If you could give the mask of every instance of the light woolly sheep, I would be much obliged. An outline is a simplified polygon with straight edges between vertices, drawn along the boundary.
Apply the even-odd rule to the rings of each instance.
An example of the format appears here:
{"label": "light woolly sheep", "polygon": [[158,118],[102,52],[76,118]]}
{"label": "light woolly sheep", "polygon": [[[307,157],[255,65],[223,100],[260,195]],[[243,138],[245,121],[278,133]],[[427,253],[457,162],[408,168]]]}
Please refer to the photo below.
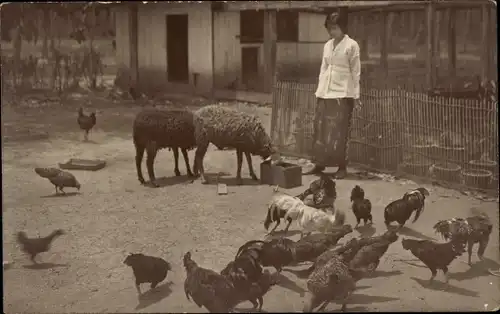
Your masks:
{"label": "light woolly sheep", "polygon": [[194,169],[195,174],[200,174],[203,183],[208,183],[204,173],[203,160],[210,142],[220,149],[227,148],[232,148],[236,149],[237,157],[237,173],[236,177],[238,184],[242,184],[241,174],[241,170],[243,158],[243,154],[245,154],[251,178],[254,180],[258,180],[253,168],[252,163],[251,155],[257,155],[265,159],[272,155],[274,152],[270,138],[260,120],[256,116],[220,105],[216,104],[203,107],[197,110],[194,114],[195,136],[197,144],[197,148],[195,156]]}
{"label": "light woolly sheep", "polygon": [[175,161],[175,166],[174,171],[176,176],[180,176],[180,172],[178,166],[179,148],[181,149],[185,162],[188,176],[193,176],[189,163],[188,151],[196,147],[196,143],[194,135],[193,113],[186,110],[172,109],[168,110],[152,109],[146,109],[137,114],[133,126],[133,140],[136,150],[136,165],[138,178],[142,185],[145,183],[142,173],[141,164],[145,150],[147,153],[146,163],[151,183],[154,187],[158,187],[155,177],[153,164],[158,150],[164,148],[172,148]]}

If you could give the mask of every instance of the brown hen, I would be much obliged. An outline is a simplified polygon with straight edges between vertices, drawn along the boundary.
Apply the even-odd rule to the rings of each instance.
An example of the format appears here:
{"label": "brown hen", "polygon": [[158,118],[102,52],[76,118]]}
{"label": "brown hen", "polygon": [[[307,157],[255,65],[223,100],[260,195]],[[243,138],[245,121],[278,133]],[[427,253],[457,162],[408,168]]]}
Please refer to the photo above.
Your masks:
{"label": "brown hen", "polygon": [[47,252],[50,248],[52,241],[57,237],[64,234],[64,231],[60,229],[54,231],[49,235],[45,237],[33,238],[28,238],[25,232],[21,231],[17,233],[17,241],[21,246],[21,250],[30,256],[31,261],[35,264],[37,263],[35,257],[40,253]]}

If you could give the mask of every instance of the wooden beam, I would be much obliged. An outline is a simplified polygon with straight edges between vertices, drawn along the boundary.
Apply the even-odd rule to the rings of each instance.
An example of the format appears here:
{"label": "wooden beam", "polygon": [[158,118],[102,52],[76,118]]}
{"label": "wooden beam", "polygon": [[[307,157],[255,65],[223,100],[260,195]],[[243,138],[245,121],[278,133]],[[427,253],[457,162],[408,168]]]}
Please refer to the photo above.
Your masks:
{"label": "wooden beam", "polygon": [[489,78],[489,57],[491,44],[488,36],[490,24],[490,16],[489,18],[490,13],[489,6],[484,4],[481,8],[481,40],[482,54],[481,58],[482,66],[482,70],[481,79],[485,79]]}
{"label": "wooden beam", "polygon": [[264,37],[263,41],[264,63],[264,84],[266,92],[272,92],[274,84],[276,68],[277,40],[276,12],[275,10],[266,10],[264,13]]}
{"label": "wooden beam", "polygon": [[130,70],[130,87],[136,87],[139,79],[138,74],[138,29],[138,9],[137,5],[131,5],[128,7],[129,17],[129,32]]}
{"label": "wooden beam", "polygon": [[[369,52],[368,54],[369,48],[369,36],[370,36],[368,27],[361,27],[360,36],[361,37],[360,44],[360,58],[363,62],[364,61],[369,59]],[[366,14],[361,14],[360,19],[361,25],[370,25],[367,23],[368,19],[368,15]]]}
{"label": "wooden beam", "polygon": [[456,19],[456,9],[448,9],[448,38],[447,42],[448,46],[448,58],[449,66],[448,64],[449,75],[451,78],[455,78],[456,74],[457,49],[457,42]]}
{"label": "wooden beam", "polygon": [[389,44],[388,46],[389,28],[389,13],[387,12],[381,12],[382,18],[382,24],[380,30],[380,53],[381,55],[380,60],[380,64],[382,71],[382,72],[387,78],[388,74],[388,52]]}
{"label": "wooden beam", "polygon": [[253,10],[268,10],[272,9],[277,10],[296,9],[319,8],[356,7],[364,7],[387,6],[400,3],[401,4],[406,4],[415,3],[412,1],[242,1],[240,2],[229,2],[225,3],[225,10],[230,11]]}
{"label": "wooden beam", "polygon": [[427,48],[427,58],[426,56],[427,64],[427,88],[431,90],[434,86],[434,67],[435,63],[434,54],[434,38],[435,34],[434,23],[434,3],[431,2],[427,4],[426,11],[426,28],[427,34],[426,38]]}

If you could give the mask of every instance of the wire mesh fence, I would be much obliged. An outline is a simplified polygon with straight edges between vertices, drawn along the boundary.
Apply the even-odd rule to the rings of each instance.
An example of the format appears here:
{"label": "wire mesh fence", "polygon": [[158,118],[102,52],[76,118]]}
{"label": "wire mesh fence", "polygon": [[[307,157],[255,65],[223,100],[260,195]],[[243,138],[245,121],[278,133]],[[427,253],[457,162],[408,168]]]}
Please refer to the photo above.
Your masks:
{"label": "wire mesh fence", "polygon": [[[433,96],[421,92],[422,88],[414,86],[405,86],[394,89],[382,89],[379,84],[375,87],[362,83],[361,101],[363,105],[362,109],[354,113],[349,149],[349,161],[382,171],[398,171],[420,177],[424,177],[455,184],[463,184],[473,188],[488,190],[498,190],[498,111],[496,98],[460,99],[451,97]],[[277,81],[274,87],[271,129],[271,137],[284,155],[306,158],[310,158],[313,150],[313,125],[316,100],[314,94],[317,85],[285,81]]]}
{"label": "wire mesh fence", "polygon": [[53,90],[61,92],[74,89],[79,86],[82,82],[89,87],[92,87],[98,79],[102,77],[103,73],[103,69],[102,56],[97,52],[80,51],[69,53],[64,53],[55,51],[50,58],[44,58],[33,55],[29,55],[17,61],[12,56],[2,55],[0,62],[2,79],[1,84],[2,92],[14,91],[28,92],[34,90]]}

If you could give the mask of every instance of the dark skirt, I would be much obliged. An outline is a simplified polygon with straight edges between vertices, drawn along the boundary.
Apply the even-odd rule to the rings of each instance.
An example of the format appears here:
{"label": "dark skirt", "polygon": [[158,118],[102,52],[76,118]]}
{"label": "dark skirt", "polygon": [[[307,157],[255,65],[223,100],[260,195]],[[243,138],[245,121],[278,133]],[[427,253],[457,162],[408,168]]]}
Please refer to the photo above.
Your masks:
{"label": "dark skirt", "polygon": [[312,162],[318,165],[329,167],[340,167],[347,166],[348,156],[347,157],[349,135],[351,126],[352,115],[354,104],[354,98],[324,99],[318,98],[314,124]]}

